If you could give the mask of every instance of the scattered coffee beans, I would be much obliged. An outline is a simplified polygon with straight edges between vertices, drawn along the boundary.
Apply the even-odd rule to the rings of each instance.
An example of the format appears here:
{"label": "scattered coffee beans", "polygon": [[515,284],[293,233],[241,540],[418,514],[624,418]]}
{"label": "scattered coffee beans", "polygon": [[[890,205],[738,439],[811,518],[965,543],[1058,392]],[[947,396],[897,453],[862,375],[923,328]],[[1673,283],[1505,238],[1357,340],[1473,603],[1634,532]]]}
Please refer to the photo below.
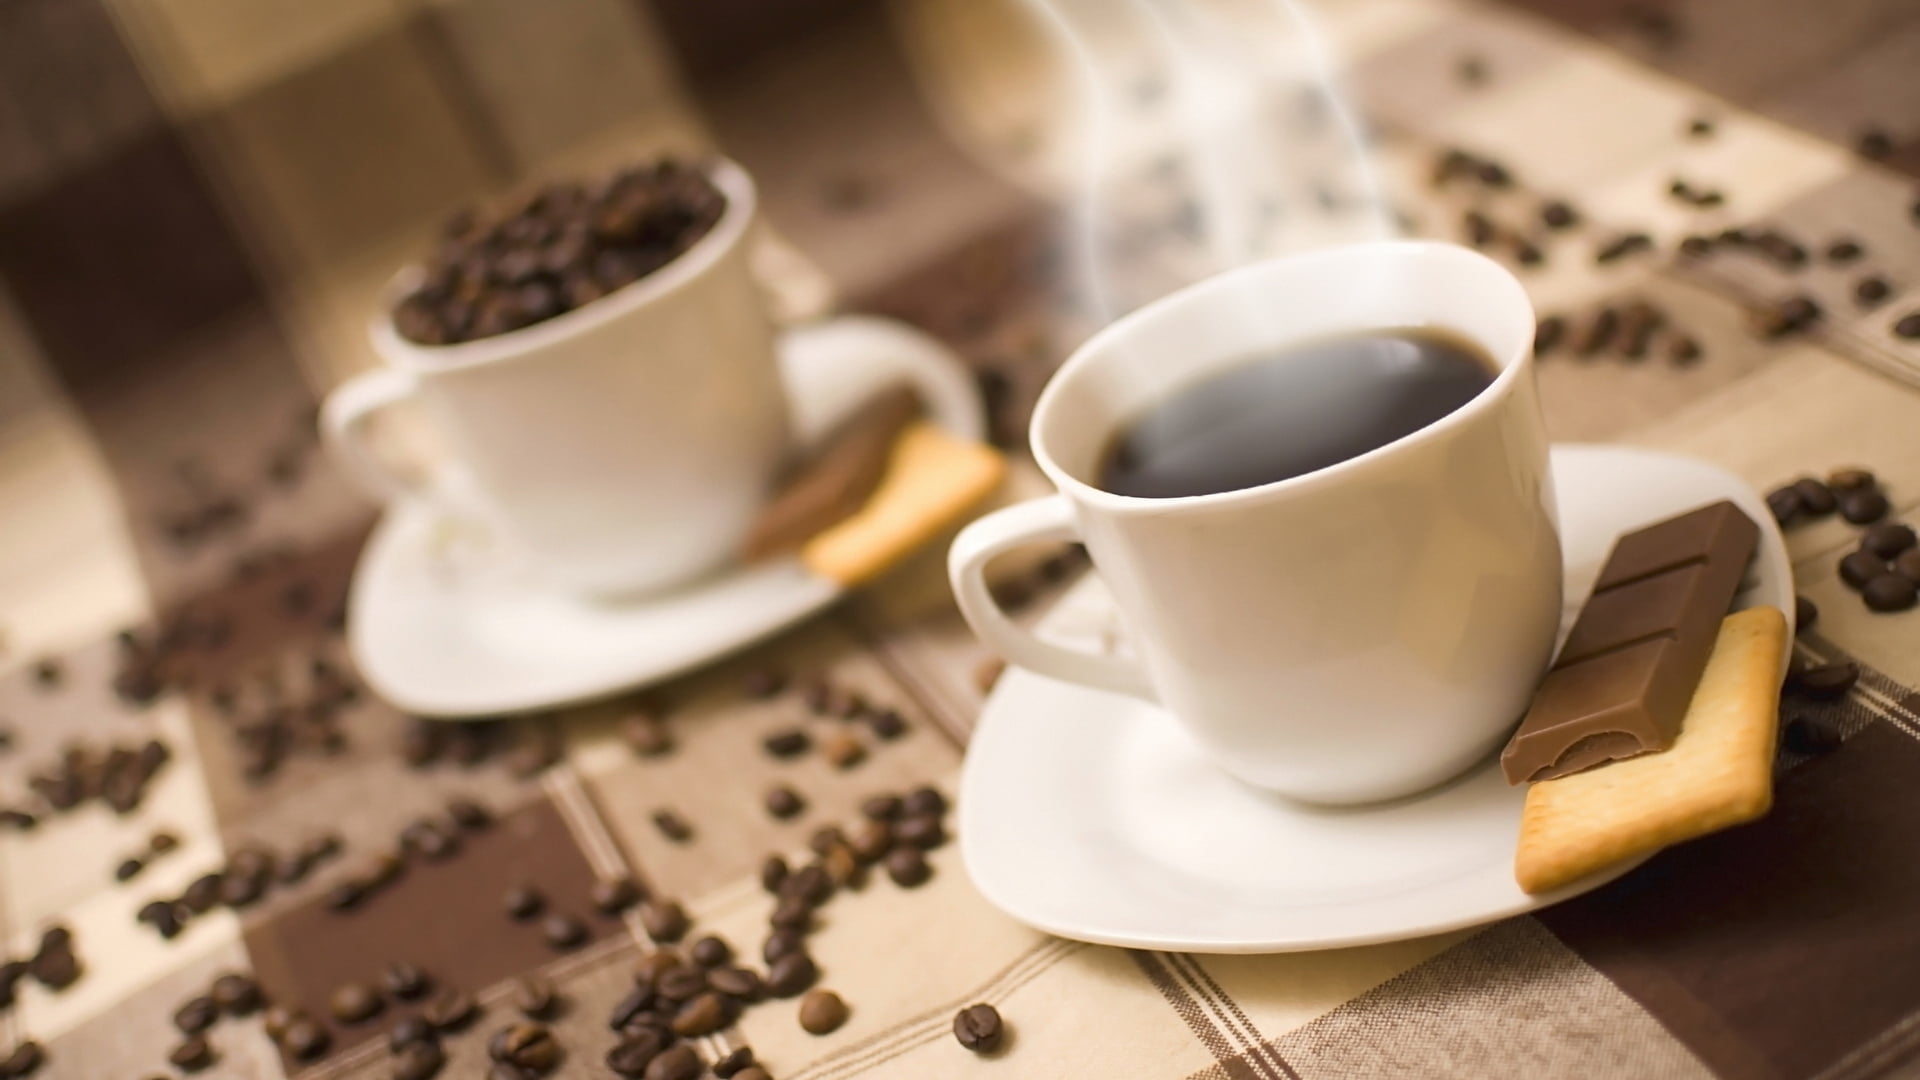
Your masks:
{"label": "scattered coffee beans", "polygon": [[406,1001],[415,1001],[424,997],[432,989],[432,981],[423,971],[414,965],[402,962],[396,962],[389,965],[383,974],[382,981],[387,993],[397,1000]]}
{"label": "scattered coffee beans", "polygon": [[516,921],[525,921],[539,914],[545,906],[544,896],[531,886],[521,885],[508,890],[503,900],[503,905],[508,917]]}
{"label": "scattered coffee beans", "polygon": [[1839,501],[1839,510],[1842,517],[1849,522],[1862,525],[1877,522],[1887,514],[1890,508],[1889,499],[1876,488],[1867,488],[1850,492]]}
{"label": "scattered coffee beans", "polygon": [[192,1035],[206,1031],[214,1025],[219,1017],[219,1010],[210,996],[203,995],[189,1000],[175,1011],[172,1022],[183,1034]]}
{"label": "scattered coffee beans", "polygon": [[771,756],[782,759],[795,757],[805,752],[811,744],[811,739],[803,729],[793,728],[770,733],[763,740],[763,747]]}
{"label": "scattered coffee beans", "polygon": [[712,1069],[715,1075],[723,1080],[730,1080],[738,1073],[754,1064],[754,1054],[750,1047],[742,1046],[731,1051],[714,1062]]}
{"label": "scattered coffee beans", "polygon": [[295,1015],[285,1026],[280,1042],[286,1053],[297,1061],[312,1061],[324,1055],[332,1042],[328,1030],[305,1015]]}
{"label": "scattered coffee beans", "polygon": [[693,838],[693,828],[673,810],[666,808],[653,811],[652,820],[657,829],[668,839],[676,843],[685,843]]}
{"label": "scattered coffee beans", "polygon": [[643,900],[643,891],[632,877],[623,875],[618,877],[597,881],[590,891],[590,900],[595,910],[604,915],[613,916],[618,915]]}
{"label": "scattered coffee beans", "polygon": [[1885,277],[1877,275],[1868,275],[1858,280],[1855,284],[1853,291],[1856,304],[1863,308],[1871,308],[1885,301],[1892,294],[1892,287]]}
{"label": "scattered coffee beans", "polygon": [[731,946],[724,940],[716,936],[708,935],[695,942],[689,949],[689,954],[693,962],[704,968],[716,968],[730,962],[733,954]]}
{"label": "scattered coffee beans", "polygon": [[515,1007],[527,1018],[535,1020],[550,1020],[559,1010],[560,1000],[551,983],[537,976],[526,976],[515,984],[514,999]]}
{"label": "scattered coffee beans", "polygon": [[664,723],[655,716],[643,713],[631,716],[622,721],[621,728],[622,737],[635,754],[642,757],[657,757],[668,753],[674,746],[670,732]]}
{"label": "scattered coffee beans", "polygon": [[1844,696],[1858,679],[1858,669],[1855,664],[1842,662],[1810,667],[1800,674],[1796,682],[1796,689],[1804,695],[1819,700],[1830,700]]}
{"label": "scattered coffee beans", "polygon": [[392,1069],[393,1080],[430,1080],[440,1073],[445,1064],[445,1054],[438,1041],[417,1041],[406,1045],[393,1056]]}
{"label": "scattered coffee beans", "polygon": [[546,917],[541,924],[542,937],[551,948],[562,951],[573,949],[584,943],[588,936],[588,931],[584,924],[577,919],[564,914],[554,914]]}
{"label": "scattered coffee beans", "polygon": [[968,1050],[982,1054],[991,1053],[1000,1045],[1004,1031],[1002,1017],[992,1005],[981,1003],[964,1008],[956,1014],[953,1024],[954,1034],[960,1045]]}
{"label": "scattered coffee beans", "polygon": [[1920,312],[1901,317],[1894,325],[1892,329],[1895,336],[1909,340],[1920,339]]}
{"label": "scattered coffee beans", "polygon": [[850,1010],[844,1001],[830,990],[816,989],[806,993],[799,1005],[799,1021],[802,1028],[810,1034],[824,1035],[836,1030],[847,1020]]}
{"label": "scattered coffee beans", "polygon": [[685,935],[689,925],[689,920],[680,904],[672,899],[652,899],[641,906],[641,922],[649,937],[659,943],[676,943]]}
{"label": "scattered coffee beans", "polygon": [[695,1080],[704,1070],[704,1066],[694,1050],[687,1045],[676,1045],[663,1050],[646,1065],[643,1080]]}
{"label": "scattered coffee beans", "polygon": [[867,752],[863,743],[850,732],[845,730],[832,732],[821,743],[822,756],[837,769],[849,769],[864,760]]}
{"label": "scattered coffee beans", "polygon": [[1892,559],[1916,545],[1916,532],[1905,524],[1884,522],[1867,528],[1862,534],[1861,548],[1887,559]]}
{"label": "scattered coffee beans", "polygon": [[370,1019],[383,1009],[385,1003],[379,993],[363,983],[346,983],[336,988],[329,997],[329,1011],[334,1018],[343,1023],[357,1023]]}
{"label": "scattered coffee beans", "polygon": [[1864,588],[1867,582],[1888,571],[1888,565],[1885,559],[1869,551],[1855,551],[1842,558],[1839,564],[1838,573],[1844,583],[1856,589]]}
{"label": "scattered coffee beans", "polygon": [[1899,574],[1888,572],[1872,579],[1862,589],[1862,595],[1868,608],[1877,612],[1893,612],[1911,609],[1920,601],[1920,591],[1912,580]]}
{"label": "scattered coffee beans", "polygon": [[215,1057],[211,1044],[201,1035],[194,1035],[187,1038],[177,1045],[169,1052],[168,1059],[169,1063],[182,1072],[195,1073],[203,1070],[212,1064]]}
{"label": "scattered coffee beans", "polygon": [[438,1031],[444,1032],[461,1030],[478,1015],[478,1005],[470,995],[449,987],[431,1000],[419,1013],[424,1020]]}
{"label": "scattered coffee beans", "polygon": [[885,868],[890,879],[903,888],[913,888],[925,883],[931,877],[931,868],[920,848],[903,844],[892,849],[885,857]]}
{"label": "scattered coffee beans", "polygon": [[778,819],[788,819],[798,815],[805,809],[805,802],[797,792],[785,785],[779,785],[769,790],[764,798],[765,806],[769,814]]}
{"label": "scattered coffee beans", "polygon": [[779,889],[789,874],[789,869],[785,860],[776,853],[766,857],[761,866],[760,879],[763,889],[769,892],[774,892]]}
{"label": "scattered coffee beans", "polygon": [[1824,754],[1838,748],[1842,741],[1837,730],[1830,724],[1817,718],[1797,717],[1787,723],[1782,735],[1782,743],[1787,749],[1796,753],[1810,756]]}
{"label": "scattered coffee beans", "polygon": [[803,951],[784,955],[777,960],[771,961],[765,982],[767,991],[775,997],[790,998],[802,993],[814,984],[818,977],[818,970],[812,959]]}

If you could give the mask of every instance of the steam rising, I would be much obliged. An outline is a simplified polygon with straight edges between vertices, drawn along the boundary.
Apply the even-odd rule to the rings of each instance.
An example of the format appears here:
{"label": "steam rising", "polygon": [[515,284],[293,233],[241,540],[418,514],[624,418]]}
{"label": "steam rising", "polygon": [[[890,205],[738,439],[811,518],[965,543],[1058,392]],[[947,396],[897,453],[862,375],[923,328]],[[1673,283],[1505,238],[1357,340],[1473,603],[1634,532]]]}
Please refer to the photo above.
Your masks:
{"label": "steam rising", "polygon": [[1361,127],[1340,92],[1331,55],[1310,14],[1295,0],[1023,0],[1073,66],[1079,84],[1072,153],[1079,189],[1071,209],[1071,250],[1080,291],[1097,322],[1105,322],[1166,292],[1226,269],[1308,247],[1389,236],[1392,229]]}

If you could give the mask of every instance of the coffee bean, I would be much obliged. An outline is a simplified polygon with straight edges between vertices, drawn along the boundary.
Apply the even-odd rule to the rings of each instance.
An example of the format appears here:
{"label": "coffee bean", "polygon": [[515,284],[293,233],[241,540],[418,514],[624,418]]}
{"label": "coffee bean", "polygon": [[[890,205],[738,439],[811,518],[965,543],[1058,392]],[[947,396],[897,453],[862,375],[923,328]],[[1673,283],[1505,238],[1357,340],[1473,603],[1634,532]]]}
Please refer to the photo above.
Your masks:
{"label": "coffee bean", "polygon": [[1000,1045],[1004,1031],[1002,1017],[992,1005],[981,1003],[964,1008],[956,1014],[953,1024],[953,1031],[958,1042],[967,1050],[983,1054],[991,1053]]}
{"label": "coffee bean", "polygon": [[282,1046],[288,1055],[298,1061],[312,1061],[324,1055],[332,1042],[327,1030],[309,1017],[297,1015],[286,1026],[280,1040]]}
{"label": "coffee bean", "polygon": [[655,991],[664,1000],[673,1003],[687,1002],[707,990],[708,985],[705,971],[693,965],[679,965],[661,974],[654,984]]}
{"label": "coffee bean", "polygon": [[1911,549],[1895,558],[1892,569],[1896,573],[1920,585],[1920,549]]}
{"label": "coffee bean", "polygon": [[641,984],[617,1001],[610,1013],[608,1023],[609,1028],[615,1031],[621,1031],[633,1023],[641,1014],[655,1005],[658,996],[650,985]]}
{"label": "coffee bean", "polygon": [[865,863],[872,863],[883,857],[892,846],[893,838],[889,823],[884,820],[869,819],[862,822],[848,840],[848,847],[856,858]]}
{"label": "coffee bean", "polygon": [[1861,549],[1869,551],[1886,559],[1892,559],[1916,545],[1916,533],[1910,526],[1895,522],[1884,522],[1866,528],[1861,537]]}
{"label": "coffee bean", "polygon": [[1910,609],[1920,600],[1920,590],[1916,589],[1915,582],[1901,575],[1890,572],[1871,579],[1862,589],[1863,597],[1868,608],[1877,612],[1892,612]]}
{"label": "coffee bean", "polygon": [[797,926],[769,922],[774,928],[763,942],[762,951],[762,959],[769,965],[776,963],[783,957],[805,951],[806,926],[804,922]]}
{"label": "coffee bean", "polygon": [[1706,138],[1714,134],[1715,126],[1712,120],[1706,117],[1695,117],[1688,122],[1687,133],[1693,138]]}
{"label": "coffee bean", "polygon": [[121,861],[116,867],[113,875],[115,880],[119,882],[125,882],[138,875],[145,867],[145,861],[138,857],[129,857]]}
{"label": "coffee bean", "polygon": [[545,908],[545,900],[542,894],[531,886],[521,885],[508,890],[503,899],[503,907],[509,918],[515,921],[527,921],[540,913]]}
{"label": "coffee bean", "polygon": [[1467,243],[1476,248],[1484,248],[1490,245],[1498,235],[1498,228],[1484,212],[1474,209],[1463,211],[1461,225]]}
{"label": "coffee bean", "polygon": [[809,864],[796,871],[781,884],[777,894],[783,899],[797,899],[811,906],[818,906],[831,896],[833,889],[831,880],[820,865]]}
{"label": "coffee bean", "polygon": [[908,723],[898,710],[890,708],[869,711],[864,718],[870,732],[877,738],[883,741],[890,741],[900,738],[908,731]]}
{"label": "coffee bean", "polygon": [[1856,589],[1863,589],[1867,582],[1887,572],[1888,568],[1887,561],[1871,552],[1862,550],[1853,552],[1844,557],[1840,561],[1838,569],[1839,576],[1844,583]]}
{"label": "coffee bean", "polygon": [[1615,237],[1595,251],[1594,262],[1603,265],[1614,262],[1633,254],[1650,250],[1654,247],[1652,236],[1642,232],[1630,232]]}
{"label": "coffee bean", "polygon": [[754,1053],[750,1047],[742,1046],[731,1051],[714,1062],[711,1068],[715,1075],[723,1080],[730,1080],[743,1070],[754,1064]]}
{"label": "coffee bean", "polygon": [[1877,275],[1867,275],[1858,280],[1854,285],[1853,294],[1857,305],[1863,308],[1871,308],[1885,301],[1892,294],[1892,287],[1885,277]]}
{"label": "coffee bean", "polygon": [[634,980],[640,985],[652,988],[666,972],[682,965],[685,961],[677,950],[670,948],[660,948],[640,958],[636,963],[634,969]]}
{"label": "coffee bean", "polygon": [[1920,339],[1920,311],[1902,317],[1893,326],[1892,331],[1896,337],[1910,340],[1915,339]]}
{"label": "coffee bean", "polygon": [[1838,731],[1826,721],[1808,717],[1797,717],[1787,723],[1782,736],[1782,744],[1789,750],[1799,754],[1813,756],[1827,753],[1839,747],[1842,741]]}
{"label": "coffee bean", "polygon": [[903,812],[909,815],[931,815],[936,816],[944,814],[948,808],[948,801],[941,791],[930,785],[924,785],[911,791],[902,801]]}
{"label": "coffee bean", "polygon": [[282,1006],[268,1004],[262,1015],[262,1029],[272,1039],[278,1041],[284,1038],[289,1027],[299,1015]]}
{"label": "coffee bean", "polygon": [[693,837],[693,829],[671,809],[663,808],[653,812],[652,820],[657,829],[668,839],[676,843],[686,843]]}
{"label": "coffee bean", "polygon": [[1580,221],[1580,215],[1572,205],[1562,200],[1555,199],[1543,203],[1540,208],[1540,220],[1549,229],[1558,231],[1576,226]]}
{"label": "coffee bean", "polygon": [[417,1016],[409,1016],[401,1019],[390,1030],[388,1036],[388,1045],[390,1053],[397,1055],[408,1046],[416,1043],[437,1041],[438,1037],[431,1026],[423,1019]]}
{"label": "coffee bean", "polygon": [[704,968],[715,968],[728,963],[732,958],[733,952],[731,946],[724,940],[716,936],[708,935],[697,940],[689,949],[689,954],[693,962]]}
{"label": "coffee bean", "polygon": [[888,853],[884,861],[887,874],[896,884],[904,888],[913,888],[925,883],[931,876],[931,867],[926,861],[924,854],[918,847],[904,845],[895,848]]}
{"label": "coffee bean", "polygon": [[795,757],[805,752],[811,746],[811,740],[806,731],[798,728],[791,728],[774,732],[764,737],[762,744],[767,753],[776,758],[785,759]]}
{"label": "coffee bean", "polygon": [[763,889],[771,893],[777,891],[788,876],[788,866],[785,860],[777,854],[771,854],[764,859],[760,871],[760,881]]}
{"label": "coffee bean", "polygon": [[779,929],[803,932],[813,924],[813,906],[799,898],[789,898],[779,902],[769,917],[770,925]]}
{"label": "coffee bean", "polygon": [[191,1073],[202,1071],[213,1063],[215,1056],[211,1045],[202,1035],[193,1035],[184,1040],[173,1048],[168,1055],[168,1062],[182,1072]]}
{"label": "coffee bean", "polygon": [[1841,237],[1830,242],[1825,252],[1826,260],[1835,265],[1844,265],[1856,261],[1864,254],[1864,250],[1858,241],[1848,237]]}
{"label": "coffee bean", "polygon": [[1874,160],[1884,160],[1892,155],[1894,147],[1894,141],[1891,135],[1882,129],[1869,127],[1856,138],[1855,149],[1861,156]]}
{"label": "coffee bean", "polygon": [[640,902],[644,893],[632,877],[622,875],[617,877],[596,881],[590,892],[590,900],[595,910],[604,915],[613,916],[618,915]]}
{"label": "coffee bean", "polygon": [[941,846],[947,838],[940,818],[932,815],[917,815],[903,818],[891,826],[895,845],[905,845],[928,850]]}
{"label": "coffee bean", "polygon": [[233,1017],[243,1017],[256,1011],[263,1003],[263,996],[257,982],[251,977],[237,973],[227,973],[215,978],[210,989],[211,1000],[224,1013]]}
{"label": "coffee bean", "polygon": [[558,1065],[562,1056],[560,1045],[545,1025],[529,1021],[516,1023],[502,1030],[489,1047],[495,1059],[507,1062],[538,1075],[544,1075]]}
{"label": "coffee bean", "polygon": [[191,1035],[205,1031],[212,1027],[219,1017],[220,1010],[211,997],[202,995],[189,1000],[175,1011],[173,1018],[174,1025],[184,1034]]}
{"label": "coffee bean", "polygon": [[407,825],[399,835],[400,848],[430,862],[439,862],[451,857],[460,850],[460,842],[457,835],[446,830],[436,821],[420,820]]}
{"label": "coffee bean", "polygon": [[1797,688],[1800,693],[1817,700],[1830,700],[1844,696],[1857,680],[1859,672],[1855,664],[1843,662],[1810,667],[1801,673],[1797,681]]}
{"label": "coffee bean", "polygon": [[860,888],[864,883],[863,864],[847,844],[841,844],[828,852],[821,858],[821,865],[836,888]]}
{"label": "coffee bean", "polygon": [[296,852],[280,856],[275,861],[272,872],[273,880],[281,884],[295,884],[305,879],[312,868],[313,863]]}
{"label": "coffee bean", "polygon": [[1768,492],[1765,500],[1774,519],[1780,525],[1785,526],[1793,522],[1803,512],[1804,507],[1798,492],[1793,485],[1789,484]]}
{"label": "coffee bean", "polygon": [[37,687],[44,689],[53,689],[61,685],[64,680],[64,669],[60,661],[50,658],[44,658],[34,664],[32,670],[33,679]]}
{"label": "coffee bean", "polygon": [[541,926],[542,937],[552,949],[563,951],[575,948],[585,942],[588,936],[588,931],[584,924],[577,919],[564,914],[553,914],[543,920]]}
{"label": "coffee bean", "polygon": [[1837,506],[1836,496],[1826,485],[1811,477],[1804,477],[1793,482],[1792,488],[1798,496],[1802,512],[1814,516],[1824,516],[1833,512]]}
{"label": "coffee bean", "polygon": [[34,979],[47,988],[56,991],[65,989],[77,981],[84,972],[83,966],[71,948],[65,945],[53,948],[42,948],[28,963],[28,970]]}
{"label": "coffee bean", "polygon": [[881,794],[866,798],[861,804],[861,813],[867,819],[879,821],[889,821],[899,816],[902,808],[902,801],[897,795]]}
{"label": "coffee bean", "polygon": [[29,1040],[19,1044],[0,1061],[0,1075],[9,1078],[26,1078],[39,1070],[45,1059],[45,1054],[37,1042]]}
{"label": "coffee bean", "polygon": [[717,993],[707,990],[688,1001],[674,1014],[670,1028],[679,1036],[691,1038],[707,1035],[725,1026],[729,1019],[729,1009],[727,1000]]}
{"label": "coffee bean", "polygon": [[1566,335],[1566,322],[1563,316],[1555,315],[1548,315],[1541,318],[1537,324],[1532,348],[1533,354],[1537,357],[1551,353]]}
{"label": "coffee bean", "polygon": [[1508,170],[1497,161],[1483,160],[1478,163],[1475,172],[1476,179],[1490,188],[1503,189],[1512,185],[1512,177]]}
{"label": "coffee bean", "polygon": [[791,998],[811,987],[818,978],[818,969],[809,955],[804,952],[786,954],[771,962],[765,982],[767,991],[774,996],[782,998]]}
{"label": "coffee bean", "polygon": [[1819,612],[1817,606],[1813,602],[1803,595],[1795,595],[1795,624],[1797,633],[1809,630],[1817,621]]}
{"label": "coffee bean", "polygon": [[756,1002],[764,995],[766,988],[763,980],[755,971],[738,966],[726,966],[716,968],[708,974],[708,983],[714,990],[744,1003]]}
{"label": "coffee bean", "polygon": [[359,1023],[376,1015],[384,1008],[384,1002],[380,994],[367,985],[359,983],[346,983],[336,988],[329,997],[329,1011],[335,1020],[345,1023]]}
{"label": "coffee bean", "polygon": [[649,1062],[644,1071],[644,1080],[695,1080],[704,1070],[703,1064],[693,1049],[685,1045],[676,1045],[663,1050]]}
{"label": "coffee bean", "polygon": [[837,825],[824,825],[814,830],[809,836],[808,847],[817,855],[824,855],[829,851],[846,843],[846,837]]}
{"label": "coffee bean", "polygon": [[838,1029],[848,1018],[849,1010],[844,1001],[830,990],[816,989],[805,994],[799,1005],[799,1025],[810,1034],[824,1035]]}
{"label": "coffee bean", "polygon": [[1839,500],[1839,510],[1842,517],[1850,523],[1863,525],[1877,522],[1887,514],[1890,508],[1889,499],[1878,489],[1870,488],[1849,492]]}
{"label": "coffee bean", "polygon": [[604,1060],[608,1068],[620,1076],[632,1078],[642,1077],[648,1066],[660,1053],[663,1047],[663,1039],[657,1032],[645,1030],[625,1039],[610,1050]]}
{"label": "coffee bean", "polygon": [[1763,336],[1770,339],[1776,339],[1806,329],[1820,319],[1822,312],[1817,302],[1804,294],[1790,297],[1756,313],[1755,329]]}
{"label": "coffee bean", "polygon": [[226,906],[238,909],[247,907],[258,901],[266,890],[268,871],[264,867],[257,873],[237,873],[231,868],[222,876],[220,888],[220,902]]}
{"label": "coffee bean", "polygon": [[621,736],[635,754],[642,757],[656,757],[668,753],[673,747],[674,743],[670,732],[664,723],[656,717],[643,713],[627,717],[621,723]]}
{"label": "coffee bean", "polygon": [[779,785],[769,790],[764,797],[765,806],[769,814],[778,819],[789,819],[804,811],[805,803],[799,794],[786,785]]}
{"label": "coffee bean", "polygon": [[492,824],[492,815],[484,806],[470,799],[457,798],[449,801],[446,807],[449,816],[459,827],[471,831],[480,831]]}
{"label": "coffee bean", "polygon": [[422,1009],[420,1016],[438,1031],[457,1031],[471,1022],[478,1015],[478,1006],[472,997],[456,989],[449,988],[439,994]]}
{"label": "coffee bean", "polygon": [[162,938],[169,940],[178,935],[184,927],[183,906],[166,900],[153,900],[142,906],[136,914],[137,921],[152,925]]}
{"label": "coffee bean", "polygon": [[1829,487],[1835,491],[1842,494],[1858,490],[1877,487],[1878,480],[1870,470],[1854,466],[1835,468],[1828,474],[1826,481]]}
{"label": "coffee bean", "polygon": [[432,981],[424,971],[409,963],[396,962],[389,965],[383,974],[382,980],[387,993],[395,999],[403,1001],[414,1001],[422,998],[432,989]]}
{"label": "coffee bean", "polygon": [[325,897],[325,905],[334,911],[347,911],[358,907],[364,900],[369,892],[366,882],[357,877],[349,877],[339,882],[329,889]]}
{"label": "coffee bean", "polygon": [[773,668],[758,668],[748,673],[742,681],[742,691],[751,699],[767,699],[778,695],[786,686],[787,678],[784,672]]}
{"label": "coffee bean", "polygon": [[437,1040],[410,1043],[394,1056],[392,1067],[392,1080],[430,1080],[441,1072],[445,1064],[445,1054]]}
{"label": "coffee bean", "polygon": [[863,761],[867,753],[864,744],[849,731],[841,730],[830,734],[821,742],[821,753],[833,767],[845,770]]}
{"label": "coffee bean", "polygon": [[641,922],[649,937],[658,943],[676,943],[683,937],[690,922],[679,902],[668,899],[654,899],[644,904],[641,909]]}

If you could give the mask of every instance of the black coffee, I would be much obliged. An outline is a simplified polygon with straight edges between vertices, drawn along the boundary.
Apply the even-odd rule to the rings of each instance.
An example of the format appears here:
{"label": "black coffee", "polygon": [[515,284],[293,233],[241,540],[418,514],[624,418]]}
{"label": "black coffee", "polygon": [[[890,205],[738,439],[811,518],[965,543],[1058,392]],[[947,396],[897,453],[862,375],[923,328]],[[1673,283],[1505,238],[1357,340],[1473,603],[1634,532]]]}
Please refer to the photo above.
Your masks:
{"label": "black coffee", "polygon": [[1115,493],[1141,497],[1193,496],[1249,488],[1316,471],[1400,439],[1452,413],[1484,390],[1496,374],[1495,363],[1473,344],[1440,331],[1405,328],[1338,337],[1260,354],[1176,391],[1146,409],[1123,428],[1104,453],[1098,474],[1098,486]]}

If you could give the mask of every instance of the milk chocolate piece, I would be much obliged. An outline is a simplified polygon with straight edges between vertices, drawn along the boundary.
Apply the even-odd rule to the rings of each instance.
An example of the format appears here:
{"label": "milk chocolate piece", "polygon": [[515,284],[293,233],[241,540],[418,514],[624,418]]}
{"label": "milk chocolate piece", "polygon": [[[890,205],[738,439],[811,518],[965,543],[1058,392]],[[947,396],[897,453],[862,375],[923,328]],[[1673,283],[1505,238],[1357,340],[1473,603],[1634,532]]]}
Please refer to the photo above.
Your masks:
{"label": "milk chocolate piece", "polygon": [[1511,784],[1569,775],[1616,759],[1667,749],[1672,743],[1712,649],[1717,630],[1739,588],[1758,540],[1757,526],[1731,502],[1720,501],[1627,535],[1618,540],[1556,660],[1541,684],[1522,723],[1502,754],[1502,766]]}
{"label": "milk chocolate piece", "polygon": [[922,412],[920,399],[910,387],[898,386],[882,391],[856,409],[823,440],[819,448],[778,491],[758,515],[744,545],[744,557],[750,561],[797,548],[860,509],[880,483],[896,439]]}

